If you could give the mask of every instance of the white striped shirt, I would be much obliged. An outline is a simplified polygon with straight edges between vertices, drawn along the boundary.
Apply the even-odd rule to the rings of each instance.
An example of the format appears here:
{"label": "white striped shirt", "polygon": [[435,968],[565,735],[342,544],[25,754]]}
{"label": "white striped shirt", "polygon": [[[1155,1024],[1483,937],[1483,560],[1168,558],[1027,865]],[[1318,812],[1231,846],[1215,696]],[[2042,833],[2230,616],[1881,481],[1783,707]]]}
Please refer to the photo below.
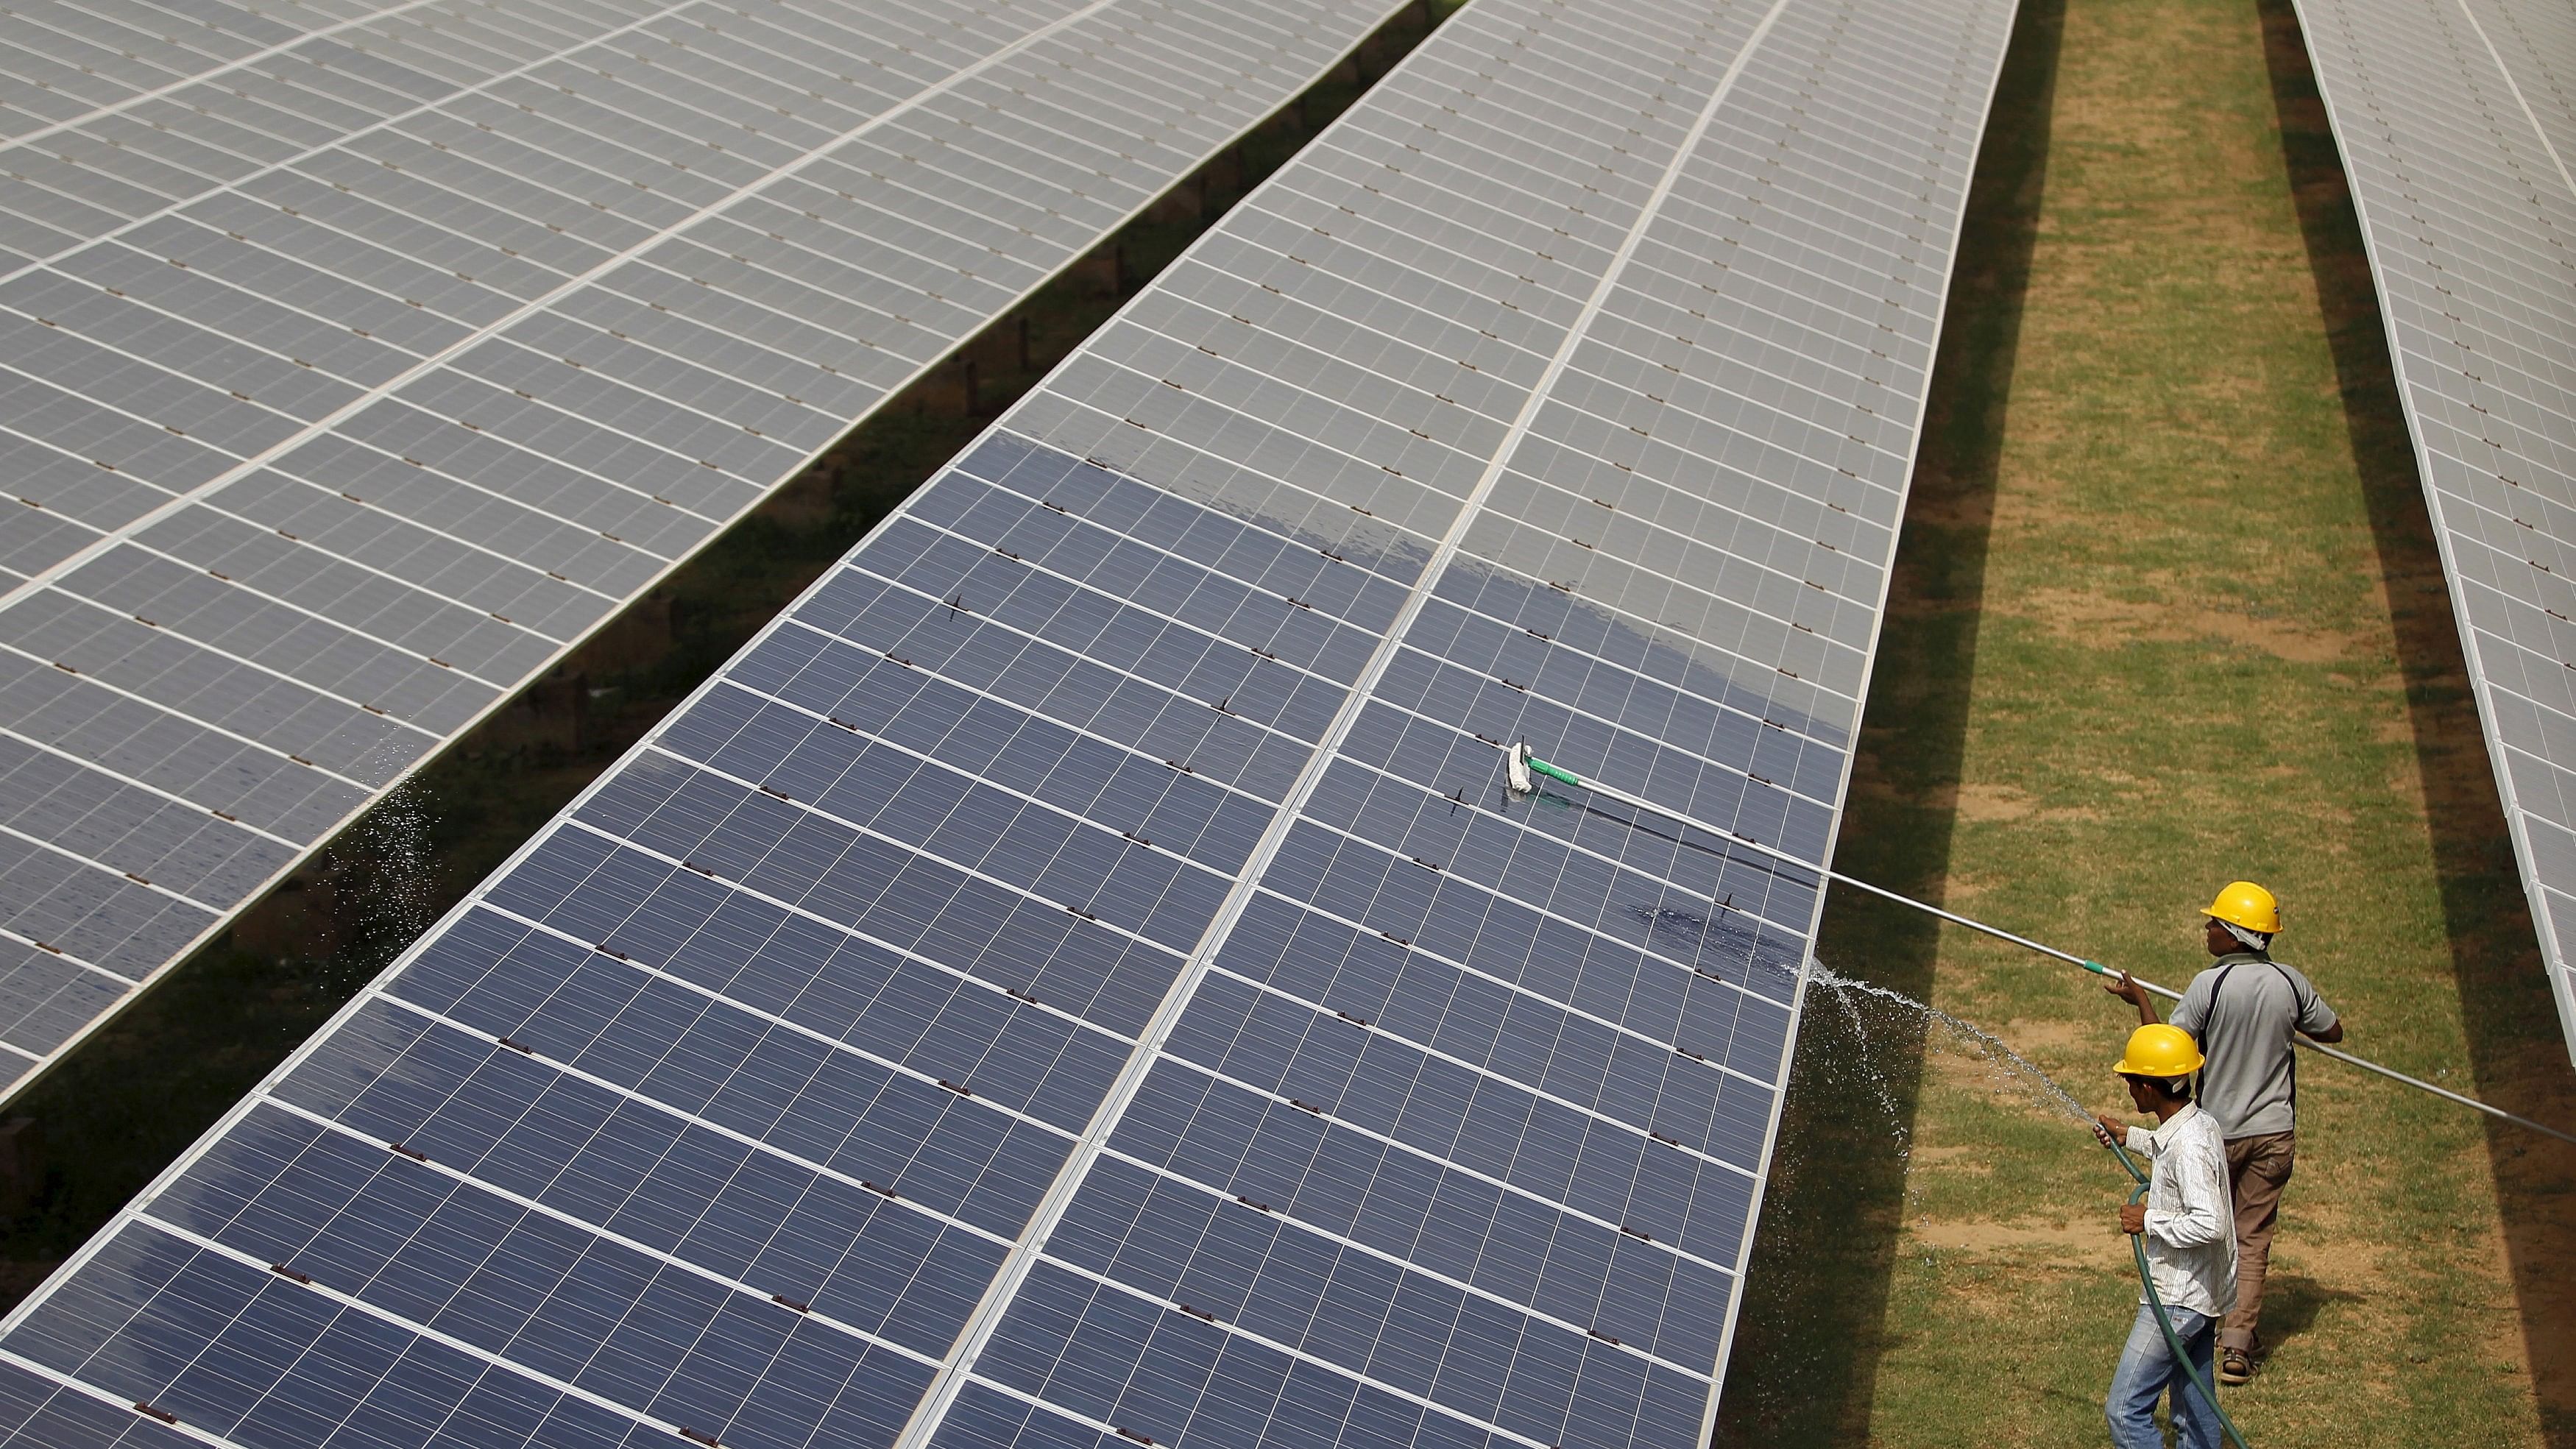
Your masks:
{"label": "white striped shirt", "polygon": [[2192,1103],[2153,1131],[2131,1126],[2125,1146],[2152,1163],[2143,1237],[2154,1287],[2168,1307],[2188,1309],[2215,1319],[2233,1308],[2236,1297],[2236,1248],[2233,1207],[2224,1139],[2216,1118]]}

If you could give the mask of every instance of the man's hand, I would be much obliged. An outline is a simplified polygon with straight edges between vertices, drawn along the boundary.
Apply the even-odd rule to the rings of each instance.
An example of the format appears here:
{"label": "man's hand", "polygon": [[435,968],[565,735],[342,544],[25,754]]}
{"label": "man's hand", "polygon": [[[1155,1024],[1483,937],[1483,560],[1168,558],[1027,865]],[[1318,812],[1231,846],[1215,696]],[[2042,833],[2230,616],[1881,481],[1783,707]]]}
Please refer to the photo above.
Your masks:
{"label": "man's hand", "polygon": [[2130,1235],[2143,1234],[2146,1210],[2143,1203],[2128,1203],[2120,1209],[2120,1222],[2123,1232]]}
{"label": "man's hand", "polygon": [[2093,1125],[2093,1132],[2099,1142],[2107,1148],[2125,1142],[2127,1125],[2109,1116],[2096,1116]]}
{"label": "man's hand", "polygon": [[2105,983],[2103,990],[2134,1007],[2142,1025],[2157,1024],[2158,1018],[2152,999],[2144,987],[2123,970],[2114,982]]}

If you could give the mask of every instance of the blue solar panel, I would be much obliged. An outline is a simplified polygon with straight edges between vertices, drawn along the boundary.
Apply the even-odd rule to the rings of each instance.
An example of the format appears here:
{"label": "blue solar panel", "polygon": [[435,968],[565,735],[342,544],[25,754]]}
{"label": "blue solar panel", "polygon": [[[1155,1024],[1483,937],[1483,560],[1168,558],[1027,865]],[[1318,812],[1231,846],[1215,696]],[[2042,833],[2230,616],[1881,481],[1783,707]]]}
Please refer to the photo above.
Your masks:
{"label": "blue solar panel", "polygon": [[[1476,0],[1311,148],[1257,192],[490,881],[2,1332],[0,1356],[246,1445],[334,1442],[309,1416],[367,1423],[370,1442],[651,1442],[679,1433],[727,1445],[1499,1444],[1624,1449],[1706,1437],[1755,1216],[1971,160],[2012,13],[1991,0],[1781,0],[1750,7]],[[1671,803],[1704,827],[1500,789],[1499,741],[1525,737],[1573,768]]]}

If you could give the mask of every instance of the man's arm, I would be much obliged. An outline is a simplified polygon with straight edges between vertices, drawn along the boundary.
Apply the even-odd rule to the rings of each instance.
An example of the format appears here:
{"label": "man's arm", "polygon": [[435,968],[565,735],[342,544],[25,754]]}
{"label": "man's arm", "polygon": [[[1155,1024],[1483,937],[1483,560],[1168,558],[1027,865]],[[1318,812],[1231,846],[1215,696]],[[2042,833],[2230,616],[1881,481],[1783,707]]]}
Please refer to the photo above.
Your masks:
{"label": "man's arm", "polygon": [[2103,1147],[2122,1146],[2133,1155],[2153,1158],[2159,1145],[2152,1131],[2124,1123],[2109,1115],[2095,1115],[2091,1130]]}
{"label": "man's arm", "polygon": [[2141,1026],[2157,1024],[2159,1019],[2152,998],[2146,990],[2123,970],[2115,982],[2106,984],[2103,989],[2110,994],[2133,1005],[2138,1012]]}
{"label": "man's arm", "polygon": [[[2105,1115],[2095,1115],[2091,1130],[2105,1148],[2125,1144],[2132,1154],[2152,1156],[2157,1142],[2152,1134]],[[2134,1202],[2123,1205],[2119,1212],[2119,1220],[2123,1231],[2130,1234],[2142,1232],[2144,1224],[2144,1206]]]}
{"label": "man's arm", "polygon": [[2106,1147],[2121,1145],[2133,1153],[2151,1155],[2156,1147],[2153,1134],[2125,1123],[2111,1116],[2097,1114],[2093,1120],[2093,1132],[2099,1142]]}
{"label": "man's arm", "polygon": [[2319,1043],[2334,1044],[2344,1040],[2345,1028],[2338,1015],[2322,1001],[2312,982],[2294,968],[2285,968],[2295,988],[2294,995],[2298,1008],[2298,1015],[2294,1024],[2299,1031]]}

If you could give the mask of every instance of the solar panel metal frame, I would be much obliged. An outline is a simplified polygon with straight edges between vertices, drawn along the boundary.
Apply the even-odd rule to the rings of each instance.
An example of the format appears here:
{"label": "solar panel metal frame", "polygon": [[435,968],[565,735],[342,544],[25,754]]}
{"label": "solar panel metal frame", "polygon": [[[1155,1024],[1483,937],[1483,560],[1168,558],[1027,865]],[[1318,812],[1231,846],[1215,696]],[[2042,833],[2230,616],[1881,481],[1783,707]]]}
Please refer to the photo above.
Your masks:
{"label": "solar panel metal frame", "polygon": [[[6,1044],[7,1055],[26,1058],[14,1079],[0,1086],[0,1103],[23,1091],[139,997],[168,972],[210,942],[293,872],[321,852],[332,837],[436,757],[441,749],[512,703],[521,687],[539,677],[615,620],[625,608],[690,560],[730,523],[737,521],[767,494],[795,477],[838,442],[838,437],[945,363],[949,350],[974,340],[974,335],[1081,262],[1087,251],[1153,205],[1157,195],[1148,195],[1106,221],[1085,243],[1067,249],[1049,265],[1039,268],[1019,292],[878,392],[856,416],[843,418],[825,442],[801,452],[767,484],[644,573],[627,579],[621,595],[598,607],[589,621],[554,640],[532,626],[523,626],[530,640],[548,637],[535,662],[517,660],[486,683],[489,697],[460,717],[434,725],[387,715],[389,735],[415,728],[424,737],[412,744],[412,757],[385,780],[354,785],[351,802],[339,802],[319,819],[291,829],[283,821],[242,825],[224,810],[244,808],[228,798],[202,799],[139,775],[128,761],[96,758],[34,735],[0,734],[0,748],[9,751],[5,775],[26,774],[32,766],[37,776],[31,784],[17,787],[29,797],[15,816],[0,823],[0,842],[25,860],[39,862],[46,881],[26,883],[30,893],[97,890],[112,894],[156,891],[179,916],[202,913],[201,921],[147,969],[132,973],[133,983],[82,1008],[66,1006],[65,991],[84,986],[104,992],[98,983],[127,980],[128,971],[80,957],[57,944],[17,930],[0,931],[0,948],[16,960],[9,970],[58,977],[41,1001],[31,998],[29,1014],[80,1019],[45,1050],[33,1053],[13,1042]],[[282,458],[288,448],[311,449],[337,438],[336,428],[355,421],[360,410],[395,400],[411,381],[454,374],[454,365],[527,324],[563,318],[615,267],[631,265],[649,251],[701,230],[702,223],[732,215],[777,190],[777,183],[817,160],[843,150],[857,136],[891,125],[974,81],[978,76],[1041,51],[1049,42],[1082,34],[1082,26],[1104,19],[1118,20],[1121,7],[1148,9],[1159,15],[1166,5],[1139,7],[1132,0],[1086,0],[1057,7],[1064,12],[1030,26],[1014,39],[970,63],[948,71],[935,85],[914,87],[891,105],[882,105],[855,132],[843,132],[801,154],[763,181],[735,188],[723,201],[694,212],[495,321],[487,320],[444,348],[425,355],[396,376],[319,421],[302,423],[285,444],[230,456],[214,481],[176,494],[0,593],[0,619],[11,618],[17,606],[41,602],[59,578],[100,563],[149,529],[188,518],[199,505],[237,484],[255,484],[270,462]],[[412,0],[350,16],[277,41],[268,47],[211,64],[199,73],[85,112],[77,120],[50,124],[13,139],[0,139],[0,149],[61,134],[83,135],[76,129],[156,101],[199,91],[211,80],[327,43],[336,47],[330,54],[352,63],[360,53],[349,51],[333,37],[371,29],[413,11],[444,17],[443,0]],[[1345,58],[1412,0],[1330,0],[1313,8],[1319,26],[1327,15],[1342,31],[1339,52],[1319,62],[1311,72],[1274,72],[1278,93],[1261,113],[1212,143],[1201,155],[1162,178],[1162,189],[1180,182],[1189,172],[1245,138],[1277,108]],[[182,853],[192,835],[241,834],[226,867],[249,872],[249,884],[203,899],[204,893],[184,878],[176,886],[147,880],[133,871],[152,868],[121,857],[131,854],[136,831],[170,833],[168,847],[152,847],[162,854]],[[423,101],[411,115],[431,118],[445,117],[442,108],[469,104],[507,77],[591,53],[611,36],[685,14],[687,5],[670,5],[602,34],[569,36],[560,48],[500,75],[457,81],[448,93]],[[290,161],[252,169],[248,176],[180,196],[144,219],[82,242],[80,250],[40,259],[25,277],[44,276],[135,227],[166,221],[234,193],[236,182],[278,174]],[[106,706],[153,713],[206,728],[207,721],[194,717],[181,701],[168,701],[149,691],[106,686],[125,703]],[[38,828],[25,817],[43,812],[67,785],[109,794],[77,808],[85,813]],[[228,606],[258,599],[287,626],[295,625],[301,605],[290,600],[270,600],[264,592],[226,582],[212,591]],[[311,548],[312,560],[298,553],[295,562],[382,573],[372,564],[279,529],[291,541],[289,552]],[[432,586],[439,581],[382,574],[390,588],[471,612],[475,606],[444,597]],[[293,739],[265,742],[246,735],[233,735],[245,748],[266,749],[279,757],[268,763],[292,775]],[[21,676],[42,670],[41,655],[13,635],[6,657]],[[403,505],[380,504],[389,515],[388,530],[438,531]],[[100,822],[119,820],[128,833],[123,838],[107,825],[106,850],[85,856],[76,847],[83,835],[99,836]],[[294,161],[338,156],[349,135],[314,141]],[[321,689],[289,669],[247,666],[274,675],[274,688]],[[187,646],[213,658],[231,658],[210,638],[192,638]],[[310,619],[328,630],[346,627],[317,612]],[[94,591],[77,595],[84,606],[104,608]],[[534,461],[553,462],[555,456],[531,448],[524,455]],[[1212,81],[1233,80],[1234,73],[1217,66],[1209,75]],[[405,118],[397,115],[367,128],[382,130]],[[374,638],[359,628],[350,638]],[[86,680],[86,687],[98,688],[98,680]],[[542,564],[521,562],[532,571]]]}
{"label": "solar panel metal frame", "polygon": [[2576,111],[2566,110],[2576,73],[2576,13],[2512,0],[2294,0],[2310,62],[2346,173],[2374,283],[2391,365],[2504,814],[2571,1060],[2576,1060],[2576,790],[2576,627],[2576,595],[2566,581],[2576,558],[2576,308]]}

